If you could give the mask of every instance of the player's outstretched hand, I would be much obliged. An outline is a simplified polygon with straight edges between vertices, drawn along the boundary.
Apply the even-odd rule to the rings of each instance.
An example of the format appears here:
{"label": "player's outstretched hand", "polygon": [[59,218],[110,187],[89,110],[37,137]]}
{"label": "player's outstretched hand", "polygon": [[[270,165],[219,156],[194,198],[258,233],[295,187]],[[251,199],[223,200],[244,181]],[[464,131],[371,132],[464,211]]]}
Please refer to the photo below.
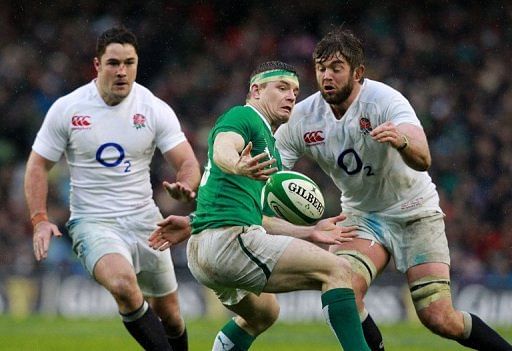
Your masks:
{"label": "player's outstretched hand", "polygon": [[171,197],[179,201],[188,202],[192,201],[196,196],[196,192],[190,189],[189,185],[181,182],[170,183],[166,181],[163,181],[163,185],[166,190]]}
{"label": "player's outstretched hand", "polygon": [[389,143],[393,148],[397,148],[401,146],[404,142],[404,138],[402,134],[398,130],[396,126],[392,122],[388,121],[378,126],[373,130],[372,130],[370,134],[373,139],[381,143]]}
{"label": "player's outstretched hand", "polygon": [[191,233],[190,221],[188,216],[182,216],[170,215],[161,222],[157,223],[158,227],[151,234],[148,240],[149,245],[152,249],[163,251],[172,246],[180,243],[190,237]]}
{"label": "player's outstretched hand", "polygon": [[340,213],[339,215],[321,220],[314,225],[313,231],[308,240],[317,244],[325,244],[329,245],[340,244],[344,242],[352,241],[354,237],[357,237],[356,230],[356,226],[340,226],[335,223],[341,222],[346,219],[346,215]]}
{"label": "player's outstretched hand", "polygon": [[265,161],[261,161],[270,156],[264,152],[252,157],[251,154],[252,146],[252,142],[249,142],[240,154],[240,158],[235,166],[236,174],[246,176],[253,179],[265,181],[269,178],[270,175],[278,171],[277,167],[270,168],[271,165],[275,163],[276,159],[270,159]]}
{"label": "player's outstretched hand", "polygon": [[33,245],[34,255],[37,261],[40,261],[47,258],[51,239],[52,235],[61,238],[62,234],[56,225],[48,221],[42,221],[37,224],[34,229],[33,238]]}

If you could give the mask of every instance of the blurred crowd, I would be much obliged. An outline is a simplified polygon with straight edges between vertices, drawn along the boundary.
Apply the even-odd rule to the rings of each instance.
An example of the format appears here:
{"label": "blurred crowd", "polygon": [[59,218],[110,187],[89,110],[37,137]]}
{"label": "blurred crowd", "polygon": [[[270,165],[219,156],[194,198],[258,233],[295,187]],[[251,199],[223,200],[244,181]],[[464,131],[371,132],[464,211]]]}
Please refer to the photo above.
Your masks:
{"label": "blurred crowd", "polygon": [[[452,258],[453,276],[460,280],[512,287],[512,98],[512,75],[507,68],[512,58],[512,4],[495,1],[437,1],[419,2],[391,1],[384,5],[369,5],[364,2],[334,2],[325,0],[288,2],[282,1],[150,1],[146,3],[127,1],[115,5],[110,2],[90,1],[8,1],[3,3],[0,18],[0,273],[28,274],[47,269],[80,271],[66,236],[52,242],[51,256],[45,263],[35,263],[32,254],[31,226],[23,195],[24,166],[35,136],[50,105],[59,97],[92,80],[95,75],[92,63],[97,35],[110,26],[122,23],[139,35],[139,81],[173,107],[201,162],[205,159],[207,134],[216,117],[228,106],[244,103],[250,71],[259,62],[278,59],[297,66],[301,82],[299,101],[315,91],[314,72],[311,57],[316,42],[333,26],[342,24],[362,39],[366,50],[366,77],[387,83],[402,92],[415,108],[429,139],[433,162],[430,173],[440,192]],[[69,181],[65,163],[59,163],[52,172],[49,199],[49,215],[63,231],[68,214]],[[160,155],[156,155],[153,166],[154,195],[164,215],[189,213],[191,206],[172,202],[161,186],[161,180],[173,180],[173,171],[164,164]],[[327,210],[331,215],[339,211],[339,192],[314,164],[304,160],[297,167],[319,182],[327,197]],[[185,266],[183,247],[176,247],[176,266]]]}

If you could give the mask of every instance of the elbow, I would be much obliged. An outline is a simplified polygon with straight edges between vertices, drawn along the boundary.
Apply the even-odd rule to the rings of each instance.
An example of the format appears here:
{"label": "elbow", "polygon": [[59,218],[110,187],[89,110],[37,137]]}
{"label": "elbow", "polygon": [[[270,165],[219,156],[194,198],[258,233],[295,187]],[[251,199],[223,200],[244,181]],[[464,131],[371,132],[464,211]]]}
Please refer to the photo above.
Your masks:
{"label": "elbow", "polygon": [[420,159],[416,167],[414,168],[418,171],[427,171],[430,169],[432,160],[431,159],[430,155],[429,154],[424,157]]}

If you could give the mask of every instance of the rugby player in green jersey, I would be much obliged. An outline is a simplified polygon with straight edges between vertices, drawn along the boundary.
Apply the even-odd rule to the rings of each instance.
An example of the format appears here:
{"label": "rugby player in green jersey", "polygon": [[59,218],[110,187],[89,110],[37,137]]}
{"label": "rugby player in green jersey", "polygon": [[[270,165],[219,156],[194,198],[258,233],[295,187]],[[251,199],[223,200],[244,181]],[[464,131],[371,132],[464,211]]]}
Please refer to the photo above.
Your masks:
{"label": "rugby player in green jersey", "polygon": [[[319,221],[314,227],[297,226],[280,219],[264,216],[261,201],[262,188],[269,175],[283,168],[273,134],[279,125],[288,121],[299,91],[299,81],[294,68],[282,62],[273,61],[262,64],[252,73],[246,105],[232,107],[220,117],[209,134],[208,145],[208,159],[198,192],[197,207],[187,248],[188,266],[197,280],[214,291],[224,306],[236,314],[217,334],[212,350],[248,350],[256,337],[272,325],[278,319],[279,307],[275,294],[298,290],[320,290],[324,315],[345,351],[369,350],[363,335],[351,283],[351,267],[348,261],[311,243],[334,244],[352,240],[353,227],[339,227],[334,224],[346,218],[341,215]],[[150,238],[150,246],[156,249],[165,249],[176,240],[188,237],[189,233],[184,228],[173,238],[174,233],[164,230],[173,228],[172,218],[159,224],[163,230],[156,230]],[[172,217],[180,222],[184,218]]]}

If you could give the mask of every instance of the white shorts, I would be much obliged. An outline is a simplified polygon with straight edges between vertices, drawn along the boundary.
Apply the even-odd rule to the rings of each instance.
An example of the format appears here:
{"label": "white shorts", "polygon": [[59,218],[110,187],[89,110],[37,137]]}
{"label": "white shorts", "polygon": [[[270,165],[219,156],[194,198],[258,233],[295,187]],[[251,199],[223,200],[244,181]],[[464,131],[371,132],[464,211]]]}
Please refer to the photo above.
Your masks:
{"label": "white shorts", "polygon": [[263,227],[255,225],[250,227],[244,226],[237,226],[209,229],[192,235],[187,244],[187,255],[189,269],[197,280],[214,291],[222,303],[226,305],[232,305],[236,304],[251,292],[259,295],[263,290],[277,262],[293,238],[288,236],[274,235],[268,235]]}
{"label": "white shorts", "polygon": [[346,212],[347,219],[337,224],[345,226],[356,225],[359,238],[372,240],[383,245],[390,253],[394,260],[397,270],[404,273],[411,267],[425,263],[443,263],[450,264],[450,259],[447,239],[445,234],[444,217],[442,213],[432,211],[410,218],[405,218],[389,217],[372,213],[363,215]]}
{"label": "white shorts", "polygon": [[132,265],[137,276],[139,286],[144,295],[150,297],[161,297],[177,290],[177,282],[171,257],[169,250],[159,251],[151,249],[147,242],[149,235],[156,227],[156,223],[163,219],[157,207],[139,214],[114,218],[78,218],[68,221],[67,227],[73,242],[73,250],[91,276],[93,276],[94,267],[101,257],[107,254],[116,253],[123,255]]}

